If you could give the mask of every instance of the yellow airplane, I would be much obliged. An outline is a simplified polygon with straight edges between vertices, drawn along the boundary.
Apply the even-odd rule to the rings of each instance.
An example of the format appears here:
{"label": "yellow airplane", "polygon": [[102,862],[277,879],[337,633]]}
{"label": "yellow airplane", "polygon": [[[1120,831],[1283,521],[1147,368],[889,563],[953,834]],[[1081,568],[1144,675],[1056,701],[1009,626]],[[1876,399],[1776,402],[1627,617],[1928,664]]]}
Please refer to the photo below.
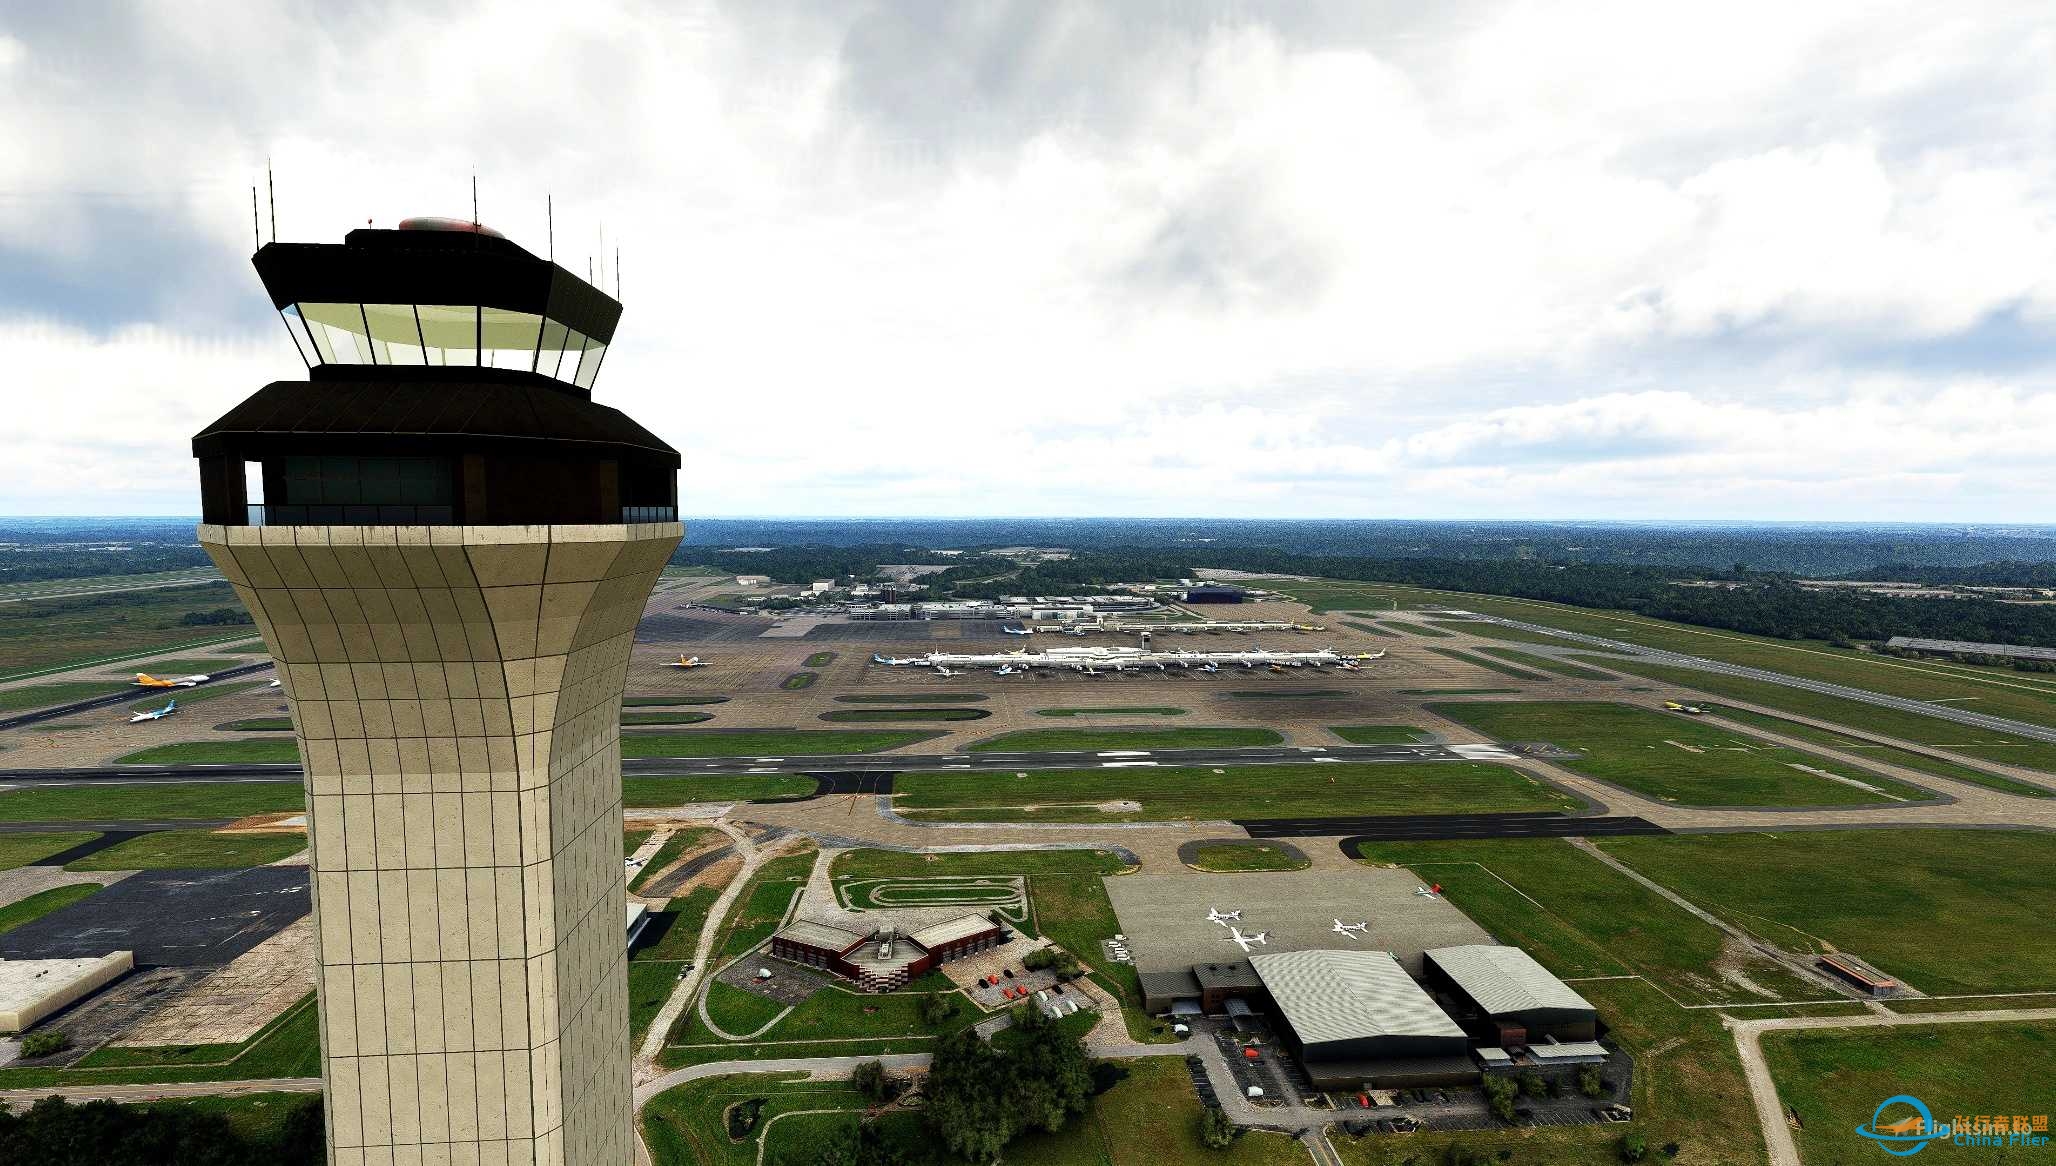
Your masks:
{"label": "yellow airplane", "polygon": [[175,678],[158,678],[146,673],[138,672],[133,682],[134,686],[159,689],[194,687],[211,679],[208,675],[198,674]]}
{"label": "yellow airplane", "polygon": [[663,666],[685,669],[707,666],[708,662],[701,660],[697,655],[689,657],[681,654],[676,662],[667,662]]}

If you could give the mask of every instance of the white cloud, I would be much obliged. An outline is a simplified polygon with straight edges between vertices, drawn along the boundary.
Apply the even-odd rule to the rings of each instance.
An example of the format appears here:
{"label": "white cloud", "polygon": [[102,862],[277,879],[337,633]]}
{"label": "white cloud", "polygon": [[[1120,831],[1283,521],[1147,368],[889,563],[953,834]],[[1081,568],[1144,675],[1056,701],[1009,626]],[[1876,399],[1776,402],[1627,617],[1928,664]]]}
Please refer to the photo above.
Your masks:
{"label": "white cloud", "polygon": [[9,17],[0,48],[0,196],[0,314],[19,375],[51,386],[8,437],[0,511],[194,510],[186,437],[258,384],[298,370],[247,269],[249,182],[278,160],[282,238],[328,240],[365,221],[465,211],[475,169],[485,219],[543,251],[543,193],[557,196],[557,258],[581,272],[604,227],[623,247],[627,315],[598,390],[686,451],[685,503],[692,513],[1132,513],[2027,518],[2019,484],[2043,473],[2025,450],[2048,447],[2056,99],[2048,11],[2025,3],[1944,15],[1922,6],[1746,5],[1705,13],[1664,6],[1512,4],[1410,14],[1389,28],[1364,15],[1191,8],[1175,19],[1090,4],[866,9],[808,5],[343,7],[249,6],[231,20],[151,2],[70,18],[56,8]]}

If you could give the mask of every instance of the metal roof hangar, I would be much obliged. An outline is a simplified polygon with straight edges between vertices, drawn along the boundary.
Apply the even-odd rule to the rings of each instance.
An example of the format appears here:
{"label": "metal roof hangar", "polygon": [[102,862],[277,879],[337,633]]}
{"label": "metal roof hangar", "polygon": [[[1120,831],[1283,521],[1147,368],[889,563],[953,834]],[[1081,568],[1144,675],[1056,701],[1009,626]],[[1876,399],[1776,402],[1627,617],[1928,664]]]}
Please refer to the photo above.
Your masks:
{"label": "metal roof hangar", "polygon": [[1432,949],[1424,953],[1424,981],[1455,1004],[1455,1014],[1465,1020],[1474,1035],[1503,1047],[1544,1043],[1551,1038],[1567,1042],[1587,1042],[1596,1039],[1596,1010],[1589,1002],[1518,947],[1475,944]]}
{"label": "metal roof hangar", "polygon": [[1378,951],[1314,950],[1250,956],[1249,962],[1268,993],[1283,1034],[1317,1088],[1400,1087],[1475,1081],[1478,1073],[1468,1055],[1469,1038],[1389,953]]}

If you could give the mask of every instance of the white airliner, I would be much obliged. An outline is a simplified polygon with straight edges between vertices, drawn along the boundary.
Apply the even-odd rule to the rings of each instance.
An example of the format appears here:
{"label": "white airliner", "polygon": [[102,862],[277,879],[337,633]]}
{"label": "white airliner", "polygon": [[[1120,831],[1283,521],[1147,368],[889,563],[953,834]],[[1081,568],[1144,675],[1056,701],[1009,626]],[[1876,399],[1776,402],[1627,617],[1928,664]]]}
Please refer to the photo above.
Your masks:
{"label": "white airliner", "polygon": [[1361,939],[1367,934],[1368,921],[1348,925],[1336,917],[1333,921],[1333,931],[1340,934],[1346,935],[1353,939]]}
{"label": "white airliner", "polygon": [[1287,667],[1359,664],[1382,657],[1383,652],[1343,654],[1330,649],[1299,651],[1256,650],[1207,652],[1178,649],[1157,650],[1128,647],[1093,646],[1087,647],[1054,647],[1036,651],[972,653],[933,652],[913,657],[892,657],[874,653],[873,662],[889,666],[949,667],[956,669],[1011,667],[1015,670],[1066,669],[1079,672],[1122,671],[1146,668],[1218,671],[1225,665],[1240,665],[1249,670],[1262,665],[1280,671]]}
{"label": "white airliner", "polygon": [[1002,632],[1009,635],[1024,636],[1033,636],[1033,630],[1026,627],[1010,624],[1002,626]]}
{"label": "white airliner", "polygon": [[1229,940],[1238,944],[1242,951],[1246,953],[1255,945],[1268,945],[1268,932],[1260,932],[1254,935],[1245,935],[1236,927],[1230,926]]}
{"label": "white airliner", "polygon": [[176,712],[176,700],[171,700],[161,709],[138,712],[130,718],[130,724],[157,720],[172,715]]}
{"label": "white airliner", "polygon": [[702,660],[696,655],[689,657],[681,654],[676,662],[665,662],[662,666],[686,669],[707,666],[707,662]]}
{"label": "white airliner", "polygon": [[1225,927],[1229,926],[1231,922],[1238,921],[1242,913],[1240,909],[1223,913],[1216,908],[1210,908],[1207,917],[1208,921],[1214,922]]}

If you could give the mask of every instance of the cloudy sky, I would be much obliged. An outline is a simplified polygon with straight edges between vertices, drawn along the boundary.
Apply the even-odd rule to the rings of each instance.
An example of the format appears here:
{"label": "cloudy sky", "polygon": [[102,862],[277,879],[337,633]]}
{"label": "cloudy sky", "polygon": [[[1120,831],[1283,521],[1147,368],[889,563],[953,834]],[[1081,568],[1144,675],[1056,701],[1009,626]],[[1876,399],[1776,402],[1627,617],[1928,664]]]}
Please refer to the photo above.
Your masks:
{"label": "cloudy sky", "polygon": [[300,363],[250,269],[249,185],[275,160],[281,239],[333,242],[350,227],[428,212],[467,216],[474,172],[484,221],[543,252],[545,194],[555,195],[557,257],[573,268],[619,243],[626,312],[597,390],[683,450],[688,514],[1705,518],[2050,521],[2056,461],[2056,11],[2047,4],[1791,4],[1044,3],[116,4],[0,5],[0,514],[196,513],[188,436],[265,381],[300,375]]}

